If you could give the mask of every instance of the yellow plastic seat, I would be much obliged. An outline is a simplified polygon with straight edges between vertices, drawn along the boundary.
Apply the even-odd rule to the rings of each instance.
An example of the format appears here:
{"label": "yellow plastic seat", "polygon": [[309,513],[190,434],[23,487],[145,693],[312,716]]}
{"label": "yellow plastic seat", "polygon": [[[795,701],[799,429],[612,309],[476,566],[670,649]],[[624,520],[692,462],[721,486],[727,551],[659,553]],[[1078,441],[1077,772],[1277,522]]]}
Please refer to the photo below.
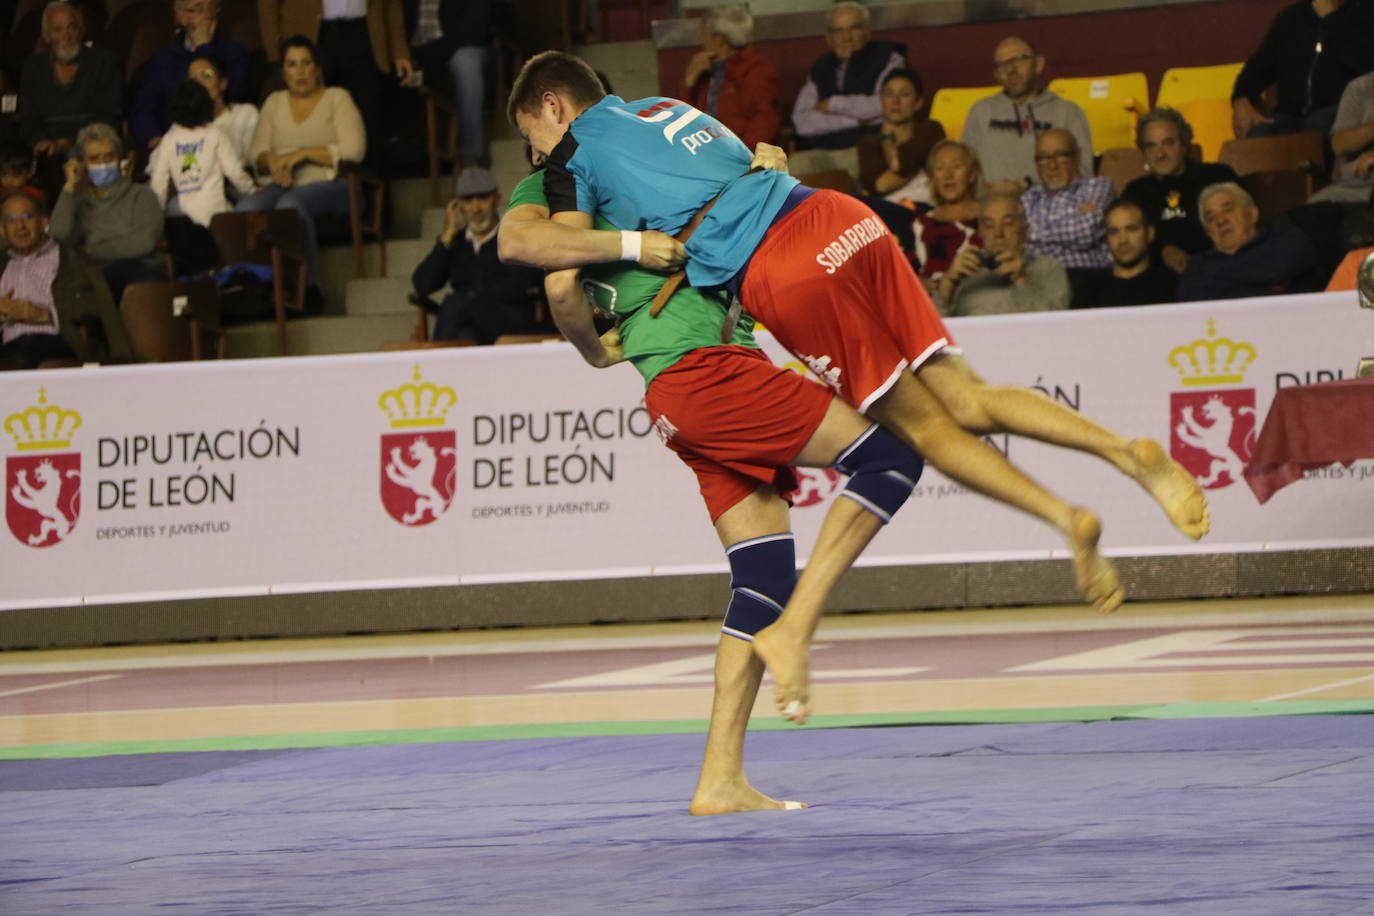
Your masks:
{"label": "yellow plastic seat", "polygon": [[929,115],[930,119],[939,122],[944,128],[947,137],[960,140],[969,109],[978,101],[1002,91],[1000,86],[986,86],[965,88],[946,88],[938,90],[932,98]]}
{"label": "yellow plastic seat", "polygon": [[1148,109],[1148,85],[1144,72],[1092,77],[1056,79],[1049,84],[1048,88],[1062,97],[1078,104],[1085,112],[1091,129],[1094,155],[1111,148],[1135,145],[1135,125],[1139,114]]}
{"label": "yellow plastic seat", "polygon": [[1195,142],[1201,147],[1204,161],[1217,162],[1223,144],[1234,137],[1230,100],[1236,79],[1244,64],[1234,64],[1200,67],[1174,68],[1164,72],[1156,105],[1177,109],[1193,128]]}

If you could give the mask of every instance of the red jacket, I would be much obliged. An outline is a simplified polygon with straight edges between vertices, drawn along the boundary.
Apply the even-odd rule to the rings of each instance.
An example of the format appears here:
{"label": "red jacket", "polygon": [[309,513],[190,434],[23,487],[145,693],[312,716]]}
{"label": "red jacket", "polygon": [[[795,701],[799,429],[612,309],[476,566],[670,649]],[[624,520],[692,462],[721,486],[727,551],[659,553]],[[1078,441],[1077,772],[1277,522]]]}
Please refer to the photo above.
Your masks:
{"label": "red jacket", "polygon": [[[774,66],[751,45],[746,45],[727,58],[715,117],[732,130],[751,151],[757,142],[775,142],[781,123],[781,116],[776,106],[777,76]],[[684,87],[684,99],[700,110],[707,111],[707,100],[710,84],[710,71],[699,78],[694,86]]]}

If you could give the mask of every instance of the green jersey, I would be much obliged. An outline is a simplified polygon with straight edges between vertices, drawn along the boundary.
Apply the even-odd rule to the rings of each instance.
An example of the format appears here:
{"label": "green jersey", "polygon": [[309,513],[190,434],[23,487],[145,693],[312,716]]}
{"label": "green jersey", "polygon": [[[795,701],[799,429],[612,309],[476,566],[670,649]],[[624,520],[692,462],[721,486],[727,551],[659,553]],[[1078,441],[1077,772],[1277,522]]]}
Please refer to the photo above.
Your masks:
{"label": "green jersey", "polygon": [[[644,377],[646,386],[658,374],[695,349],[720,345],[720,330],[730,302],[728,293],[704,291],[684,285],[675,292],[667,306],[655,317],[650,316],[648,307],[666,279],[663,274],[643,269],[632,262],[619,261],[584,266],[581,275],[582,289],[597,310],[619,320],[619,329],[626,357]],[[508,209],[527,203],[547,208],[542,169],[526,177],[513,190]],[[753,333],[753,319],[742,315],[729,344],[758,349]],[[594,228],[612,230],[618,228],[598,216]]]}

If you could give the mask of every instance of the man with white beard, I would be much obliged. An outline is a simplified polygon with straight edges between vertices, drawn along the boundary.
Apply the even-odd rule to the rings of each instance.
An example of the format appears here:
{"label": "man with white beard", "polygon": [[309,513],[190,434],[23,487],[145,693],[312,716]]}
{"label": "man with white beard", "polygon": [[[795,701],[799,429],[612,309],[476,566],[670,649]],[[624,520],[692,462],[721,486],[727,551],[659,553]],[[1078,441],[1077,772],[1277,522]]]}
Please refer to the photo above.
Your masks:
{"label": "man with white beard", "polygon": [[23,67],[18,106],[20,134],[39,157],[63,155],[70,149],[78,130],[93,122],[119,124],[122,119],[122,68],[116,55],[105,49],[84,45],[84,21],[80,7],[56,0],[47,4],[43,13],[42,38],[46,47],[29,58]]}
{"label": "man with white beard", "polygon": [[[425,305],[438,313],[431,338],[437,340],[472,338],[480,344],[490,344],[503,334],[542,332],[553,329],[541,317],[543,298],[543,272],[530,267],[502,263],[498,257],[497,232],[499,220],[497,183],[489,171],[474,166],[464,169],[457,180],[454,198],[447,204],[445,226],[430,253],[413,272],[412,285]],[[451,291],[437,307],[427,297],[448,285]]]}

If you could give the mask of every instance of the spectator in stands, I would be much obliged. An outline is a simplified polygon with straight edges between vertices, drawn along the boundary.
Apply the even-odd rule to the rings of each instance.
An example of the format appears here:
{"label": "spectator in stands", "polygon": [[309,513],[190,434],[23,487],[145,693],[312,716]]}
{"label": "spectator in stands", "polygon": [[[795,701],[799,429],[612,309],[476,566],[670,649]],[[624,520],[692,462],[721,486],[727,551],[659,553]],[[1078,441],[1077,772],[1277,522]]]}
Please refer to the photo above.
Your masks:
{"label": "spectator in stands", "polygon": [[271,180],[266,188],[239,201],[238,210],[295,209],[301,216],[303,251],[308,267],[308,284],[318,288],[318,244],[313,215],[348,212],[348,185],[338,177],[340,163],[361,161],[366,151],[366,134],[361,117],[348,92],[338,87],[325,88],[312,41],[298,34],[284,41],[280,56],[286,89],[270,94],[263,106],[249,156],[260,179]]}
{"label": "spectator in stands", "polygon": [[78,319],[90,313],[99,318],[112,357],[127,357],[130,351],[126,333],[108,288],[99,270],[80,252],[49,237],[46,212],[41,198],[21,191],[6,195],[0,205],[6,250],[0,252],[0,364],[7,368],[34,369],[46,360],[77,358],[82,343],[76,325]]}
{"label": "spectator in stands", "polygon": [[1036,143],[1035,161],[1040,183],[1025,192],[1021,200],[1029,231],[1027,248],[1031,253],[1055,258],[1067,269],[1074,302],[1085,279],[1091,272],[1104,269],[1112,265],[1105,238],[1105,209],[1115,196],[1114,184],[1107,178],[1081,177],[1082,153],[1073,134],[1061,128],[1053,128],[1041,134]]}
{"label": "spectator in stands", "polygon": [[981,166],[977,156],[971,148],[955,140],[945,139],[935,144],[927,158],[926,169],[930,182],[933,205],[918,205],[913,223],[914,255],[919,274],[928,285],[938,283],[958,253],[967,246],[979,247],[983,242],[978,234],[979,196],[982,184]]}
{"label": "spectator in stands", "polygon": [[1289,226],[1260,229],[1258,208],[1247,191],[1236,183],[1220,183],[1204,189],[1199,197],[1202,219],[1214,247],[1193,257],[1181,279],[1178,290],[1178,301],[1229,299],[1305,291],[1311,288],[1314,253],[1306,235],[1299,229]]}
{"label": "spectator in stands", "polygon": [[220,0],[174,0],[174,15],[178,27],[171,43],[155,51],[147,63],[140,86],[131,106],[129,128],[134,141],[142,147],[153,148],[170,125],[165,108],[171,95],[186,77],[191,64],[197,59],[209,56],[221,62],[221,72],[229,78],[225,97],[233,102],[248,101],[255,92],[249,85],[249,55],[245,48],[228,37],[227,33],[219,28]]}
{"label": "spectator in stands", "polygon": [[79,130],[94,122],[119,123],[122,113],[122,66],[114,54],[104,49],[83,45],[84,29],[82,11],[71,3],[53,1],[44,8],[42,23],[42,39],[47,49],[32,55],[24,65],[18,101],[20,135],[39,157],[65,155],[71,148]]}
{"label": "spectator in stands", "polygon": [[487,47],[491,15],[491,0],[407,0],[405,12],[415,62],[424,70],[426,82],[450,84],[459,122],[458,149],[461,166],[476,165],[486,160],[483,112]]}
{"label": "spectator in stands", "polygon": [[941,314],[948,316],[988,315],[1066,309],[1069,305],[1069,284],[1065,269],[1054,258],[1032,254],[1026,250],[1027,226],[1018,195],[1005,191],[992,191],[980,200],[979,232],[986,245],[986,250],[967,244],[955,257],[949,269],[939,281],[935,300]]}
{"label": "spectator in stands", "polygon": [[273,61],[284,36],[303,35],[316,43],[316,58],[326,84],[347,90],[362,117],[371,159],[380,163],[383,151],[384,115],[381,98],[382,74],[394,73],[403,81],[410,80],[414,71],[406,36],[403,12],[399,0],[258,0],[259,22],[264,47]]}
{"label": "spectator in stands", "polygon": [[856,2],[838,2],[830,10],[826,41],[832,50],[814,63],[792,109],[792,119],[800,148],[839,149],[853,147],[863,133],[877,132],[882,118],[880,88],[888,71],[905,65],[905,46],[896,43],[870,39],[869,10]]}
{"label": "spectator in stands", "polygon": [[753,17],[745,6],[729,5],[710,8],[702,19],[701,50],[689,60],[683,81],[683,99],[720,120],[752,151],[758,142],[774,142],[781,123],[781,115],[777,107],[777,75],[773,64],[753,47]]}
{"label": "spectator in stands", "polygon": [[123,144],[118,133],[111,126],[97,122],[81,129],[71,158],[66,164],[66,180],[52,213],[50,231],[57,240],[82,249],[99,265],[117,302],[125,285],[131,282],[166,279],[165,261],[156,250],[163,237],[163,210],[155,194],[147,186],[130,181],[122,169]]}
{"label": "spectator in stands", "polygon": [[883,120],[880,133],[861,135],[858,144],[861,189],[867,194],[910,206],[919,203],[930,203],[930,180],[922,168],[935,144],[945,137],[943,126],[924,115],[925,101],[920,75],[907,67],[890,70],[883,80],[880,93]]}
{"label": "spectator in stands", "polygon": [[[1329,133],[1343,89],[1352,79],[1374,69],[1374,0],[1300,0],[1278,12],[1259,47],[1246,62],[1235,83],[1232,100],[1234,133],[1237,137],[1264,136],[1310,130]],[[1271,117],[1262,113],[1261,95],[1271,86],[1277,86],[1277,100]]]}
{"label": "spectator in stands", "polygon": [[1185,269],[1191,256],[1212,247],[1199,216],[1198,196],[1205,187],[1222,182],[1239,183],[1239,178],[1229,164],[1193,162],[1188,153],[1193,141],[1193,129],[1180,113],[1170,107],[1152,109],[1137,124],[1137,144],[1143,153],[1149,174],[1132,180],[1123,191],[1122,197],[1136,202],[1155,231],[1152,253],[1156,259],[1179,274]]}
{"label": "spectator in stands", "polygon": [[[1038,137],[1051,128],[1063,128],[1072,133],[1080,150],[1093,150],[1089,125],[1085,113],[1077,104],[1043,88],[1041,80],[1046,61],[1026,40],[1010,36],[998,44],[993,55],[995,81],[1003,87],[1000,93],[980,100],[971,107],[965,123],[962,139],[979,154],[987,181],[1003,185],[1002,190],[1023,189],[1030,186],[1036,173],[1035,148]],[[1090,155],[1081,162],[1079,172],[1084,177],[1092,176]]]}
{"label": "spectator in stands", "polygon": [[1351,81],[1341,95],[1339,105],[1331,128],[1330,143],[1337,160],[1337,173],[1335,182],[1310,197],[1309,203],[1320,202],[1351,203],[1363,206],[1374,187],[1374,72],[1369,72]]}
{"label": "spectator in stands", "polygon": [[249,162],[249,153],[255,132],[259,114],[257,107],[249,102],[229,103],[225,97],[229,85],[223,63],[214,58],[201,56],[192,61],[187,72],[187,77],[201,84],[209,94],[214,106],[214,126],[221,130],[228,139],[237,158],[246,166]]}
{"label": "spectator in stands", "polygon": [[214,104],[209,94],[199,82],[187,79],[173,96],[169,110],[172,125],[153,154],[150,187],[161,205],[166,205],[169,185],[175,189],[176,214],[184,215],[200,226],[207,227],[215,214],[233,209],[224,193],[227,180],[244,196],[257,190],[254,182],[245,171],[228,138],[214,124]]}
{"label": "spectator in stands", "polygon": [[42,199],[42,192],[32,183],[36,172],[36,162],[32,149],[19,137],[7,137],[0,145],[0,197],[18,191],[22,191]]}
{"label": "spectator in stands", "polygon": [[1145,305],[1175,302],[1179,276],[1170,269],[1151,258],[1151,246],[1155,231],[1139,204],[1124,198],[1109,204],[1105,213],[1106,239],[1112,262],[1111,268],[1095,271],[1076,293],[1072,308],[1085,308]]}
{"label": "spectator in stands", "polygon": [[479,167],[465,168],[457,179],[456,197],[447,204],[444,229],[431,252],[416,268],[411,279],[415,290],[423,298],[448,285],[451,290],[438,307],[432,340],[472,338],[480,344],[490,344],[503,334],[542,332],[550,329],[538,316],[542,303],[543,273],[537,269],[501,263],[497,252],[498,188],[492,173]]}
{"label": "spectator in stands", "polygon": [[1374,191],[1372,189],[1363,213],[1363,224],[1359,233],[1351,238],[1352,243],[1351,250],[1347,252],[1332,274],[1326,286],[1326,291],[1353,290],[1357,288],[1359,267],[1363,261],[1374,249]]}

